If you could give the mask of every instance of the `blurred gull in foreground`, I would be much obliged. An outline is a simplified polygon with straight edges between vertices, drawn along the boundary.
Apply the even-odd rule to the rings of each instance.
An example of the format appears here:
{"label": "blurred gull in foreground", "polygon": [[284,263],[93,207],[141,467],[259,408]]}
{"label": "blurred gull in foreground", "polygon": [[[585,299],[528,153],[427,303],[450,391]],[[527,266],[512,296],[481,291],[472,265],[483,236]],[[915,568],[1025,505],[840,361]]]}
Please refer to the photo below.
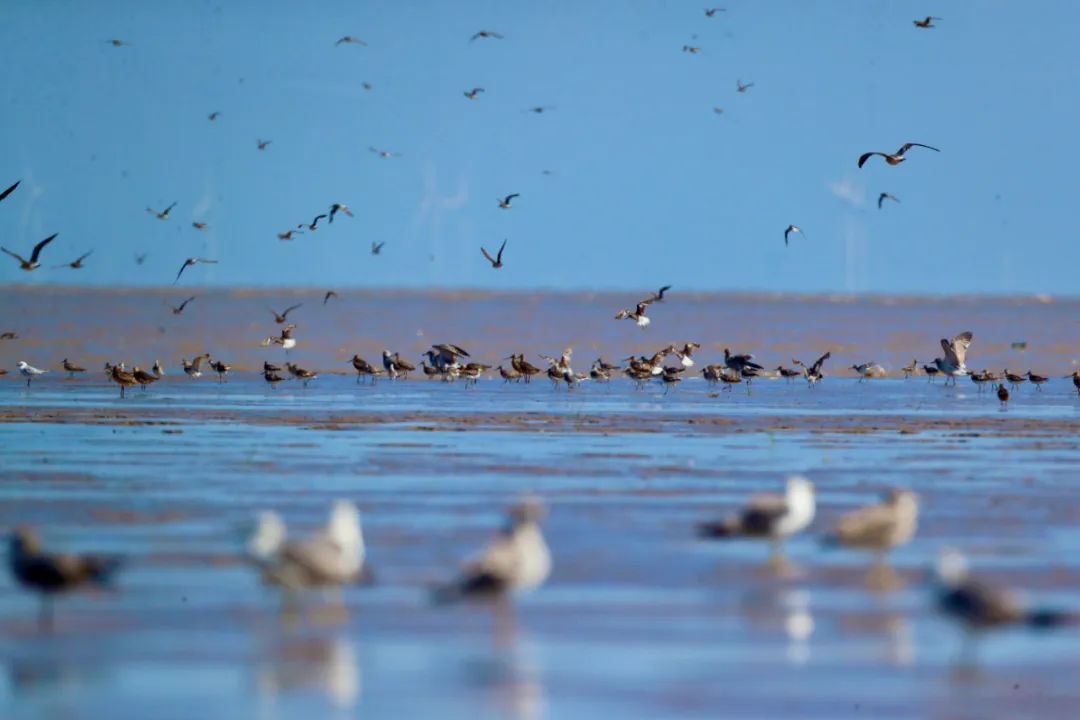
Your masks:
{"label": "blurred gull in foreground", "polygon": [[871,585],[883,589],[895,587],[898,580],[886,565],[887,554],[892,550],[911,541],[917,531],[918,517],[918,499],[916,494],[909,490],[892,490],[882,503],[860,508],[842,517],[831,534],[825,538],[826,544],[842,546],[851,549],[870,551],[875,554],[875,563],[869,578]]}

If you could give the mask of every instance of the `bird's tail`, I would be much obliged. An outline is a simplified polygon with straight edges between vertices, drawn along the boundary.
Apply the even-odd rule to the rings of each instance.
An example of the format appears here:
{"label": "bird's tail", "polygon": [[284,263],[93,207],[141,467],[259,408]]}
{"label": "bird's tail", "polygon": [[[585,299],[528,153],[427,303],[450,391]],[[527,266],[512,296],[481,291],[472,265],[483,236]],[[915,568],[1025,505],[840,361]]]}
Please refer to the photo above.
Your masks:
{"label": "bird's tail", "polygon": [[99,586],[105,588],[111,587],[115,574],[124,564],[124,559],[118,556],[96,556],[84,558],[86,573],[90,581]]}
{"label": "bird's tail", "polygon": [[1043,609],[1031,611],[1026,618],[1026,624],[1030,627],[1038,629],[1045,629],[1057,627],[1080,625],[1080,614],[1073,612]]}

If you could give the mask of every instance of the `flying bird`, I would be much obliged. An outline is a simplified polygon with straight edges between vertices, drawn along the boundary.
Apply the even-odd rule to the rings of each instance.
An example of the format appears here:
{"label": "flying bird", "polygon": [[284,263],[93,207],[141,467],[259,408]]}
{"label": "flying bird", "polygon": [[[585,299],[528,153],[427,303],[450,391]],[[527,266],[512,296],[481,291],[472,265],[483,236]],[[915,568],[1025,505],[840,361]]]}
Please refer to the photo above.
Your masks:
{"label": "flying bird", "polygon": [[284,241],[291,241],[294,235],[299,234],[304,234],[302,231],[297,229],[298,230],[290,230],[286,232],[277,234],[278,239]]}
{"label": "flying bird", "polygon": [[726,8],[713,7],[715,8],[707,8],[704,10],[705,16],[711,18],[715,16],[719,12],[726,12]]}
{"label": "flying bird", "polygon": [[681,50],[685,53],[694,54],[700,54],[701,48],[697,46],[683,45]]}
{"label": "flying bird", "polygon": [[270,308],[270,311],[274,316],[276,324],[285,324],[287,321],[287,317],[290,312],[302,306],[302,302],[287,308],[280,314]]}
{"label": "flying bird", "polygon": [[512,207],[512,203],[513,199],[518,197],[521,195],[518,193],[513,193],[508,195],[504,198],[498,199],[498,206],[503,209],[509,209]]}
{"label": "flying bird", "polygon": [[353,44],[363,46],[368,46],[366,42],[358,38],[351,36],[347,35],[339,39],[335,42],[335,46],[339,46],[342,44]]}
{"label": "flying bird", "polygon": [[475,87],[470,90],[463,92],[464,96],[470,100],[476,100],[479,94],[485,92],[484,88],[480,87]]}
{"label": "flying bird", "polygon": [[347,206],[341,203],[335,203],[331,205],[329,215],[328,221],[332,223],[336,214],[340,212],[344,213],[346,216],[353,217],[353,214]]}
{"label": "flying bird", "polygon": [[927,29],[936,27],[932,22],[936,20],[940,20],[943,18],[932,16],[928,16],[921,20],[914,20],[913,22],[916,27],[921,28]]}
{"label": "flying bird", "polygon": [[908,150],[913,147],[921,147],[940,152],[937,148],[919,143],[905,143],[895,154],[891,154],[875,151],[868,152],[861,155],[858,161],[858,166],[860,169],[869,158],[876,155],[884,158],[887,164],[895,166],[905,161],[905,155]]}
{"label": "flying bird", "polygon": [[886,192],[881,192],[878,199],[877,204],[879,210],[881,209],[885,200],[891,200],[898,203],[901,201],[896,197],[890,193]]}
{"label": "flying bird", "polygon": [[336,292],[331,290],[326,292],[324,298],[323,303],[324,307],[330,299],[333,298],[337,299],[339,297]]}
{"label": "flying bird", "polygon": [[382,158],[386,158],[399,157],[400,153],[390,151],[369,146],[369,151],[380,156]]}
{"label": "flying bird", "polygon": [[177,282],[187,267],[196,265],[200,263],[205,264],[217,264],[219,261],[199,258],[188,258],[184,262],[179,271],[173,284]]}
{"label": "flying bird", "polygon": [[492,31],[483,30],[476,33],[470,38],[470,43],[478,39],[496,39],[500,40],[504,39],[502,34]]}
{"label": "flying bird", "polygon": [[379,255],[386,243],[385,241],[380,243],[372,242],[370,251],[372,255]]}
{"label": "flying bird", "polygon": [[317,230],[317,226],[320,220],[329,216],[326,214],[320,214],[315,216],[312,222],[309,224],[302,223],[297,226],[298,229],[306,226],[308,230],[313,232]]}
{"label": "flying bird", "polygon": [[802,234],[805,239],[805,234],[802,229],[795,225],[791,224],[785,229],[784,234],[785,246],[788,246],[789,242],[789,237],[791,233],[797,233]]}
{"label": "flying bird", "polygon": [[482,254],[492,265],[493,269],[499,269],[503,267],[502,257],[507,241],[505,238],[495,258],[492,257],[485,248],[481,247]]}
{"label": "flying bird", "polygon": [[638,303],[634,311],[626,309],[620,310],[617,314],[614,319],[618,320],[625,319],[630,319],[634,320],[638,327],[643,328],[647,327],[652,320],[646,316],[647,306],[653,301],[647,300]]}
{"label": "flying bird", "polygon": [[206,230],[209,227],[207,223],[192,221],[192,227],[197,230],[202,231]]}
{"label": "flying bird", "polygon": [[121,47],[130,46],[133,44],[124,40],[116,39],[105,40],[106,43],[111,45],[114,47]]}
{"label": "flying bird", "polygon": [[365,91],[369,91],[373,89],[373,85],[369,82],[361,82],[361,86]]}
{"label": "flying bird", "polygon": [[16,182],[1,193],[0,194],[0,202],[6,198],[18,187],[22,180]]}
{"label": "flying bird", "polygon": [[146,209],[147,212],[152,214],[156,216],[158,220],[164,220],[168,219],[171,211],[178,203],[174,202],[163,210],[159,212],[148,207]]}
{"label": "flying bird", "polygon": [[208,116],[208,120],[212,122],[216,120],[221,114],[219,111],[213,111],[215,112],[211,112]]}
{"label": "flying bird", "polygon": [[530,112],[536,114],[541,114],[548,111],[556,109],[552,106],[535,106],[527,109],[525,112]]}
{"label": "flying bird", "polygon": [[39,259],[42,249],[58,236],[57,232],[38,243],[33,249],[29,262],[21,256],[11,251],[6,248],[0,247],[0,250],[19,261],[21,269],[25,271],[33,271],[41,266]]}
{"label": "flying bird", "polygon": [[257,146],[258,150],[263,151],[266,149],[269,144],[271,144],[272,140],[267,140],[257,139]]}
{"label": "flying bird", "polygon": [[167,302],[166,303],[170,308],[174,315],[178,315],[182,314],[186,306],[197,297],[195,296],[191,296],[183,301],[179,306],[173,306]]}
{"label": "flying bird", "polygon": [[744,84],[739,80],[737,80],[737,92],[741,93],[745,93],[749,89],[756,84],[752,82]]}
{"label": "flying bird", "polygon": [[75,260],[71,262],[53,267],[60,268],[69,267],[73,269],[79,269],[84,268],[83,261],[93,253],[93,249],[85,253]]}
{"label": "flying bird", "polygon": [[143,265],[147,257],[147,253],[136,253],[134,257],[136,264],[140,266]]}
{"label": "flying bird", "polygon": [[662,302],[664,298],[665,293],[673,287],[669,285],[661,287],[658,291],[652,293],[646,302],[649,303],[658,302]]}

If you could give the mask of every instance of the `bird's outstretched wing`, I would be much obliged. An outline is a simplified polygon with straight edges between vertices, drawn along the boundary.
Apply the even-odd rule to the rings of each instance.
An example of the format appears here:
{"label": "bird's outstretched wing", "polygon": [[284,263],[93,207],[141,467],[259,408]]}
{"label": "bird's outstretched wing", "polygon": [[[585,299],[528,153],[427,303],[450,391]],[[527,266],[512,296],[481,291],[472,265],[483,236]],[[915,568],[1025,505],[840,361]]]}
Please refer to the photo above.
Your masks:
{"label": "bird's outstretched wing", "polygon": [[285,309],[282,313],[282,318],[287,318],[288,314],[292,311],[302,306],[302,303],[298,303]]}
{"label": "bird's outstretched wing", "polygon": [[185,260],[178,273],[174,281],[174,285],[177,282],[188,266],[195,264],[191,259]]}
{"label": "bird's outstretched wing", "polygon": [[874,151],[872,152],[868,152],[861,155],[858,161],[858,167],[861,168],[869,158],[876,155],[886,157],[884,153]]}
{"label": "bird's outstretched wing", "polygon": [[30,259],[31,263],[36,263],[43,248],[58,236],[58,232],[39,242],[34,248]]}
{"label": "bird's outstretched wing", "polygon": [[16,182],[1,193],[0,194],[0,202],[6,198],[18,187],[22,180]]}
{"label": "bird's outstretched wing", "polygon": [[821,369],[825,361],[831,357],[831,351],[828,351],[823,355],[815,361],[811,368],[811,372],[818,373]]}
{"label": "bird's outstretched wing", "polygon": [[11,251],[6,248],[0,247],[3,252],[18,260],[22,264],[26,264],[27,262],[23,257]]}
{"label": "bird's outstretched wing", "polygon": [[188,304],[195,299],[195,296],[191,296],[183,301],[177,309],[178,313],[183,311]]}
{"label": "bird's outstretched wing", "polygon": [[939,149],[931,146],[919,143],[905,143],[900,149],[897,154],[903,154],[907,152],[910,148],[915,147],[921,147],[935,151],[940,152]]}
{"label": "bird's outstretched wing", "polygon": [[494,266],[497,262],[488,252],[485,248],[481,247],[481,251],[484,257]]}
{"label": "bird's outstretched wing", "polygon": [[501,245],[497,254],[497,261],[501,263],[501,259],[505,248],[507,243],[505,238]]}
{"label": "bird's outstretched wing", "polygon": [[79,263],[80,263],[88,257],[93,253],[93,250],[92,250],[85,253],[81,256],[74,262]]}

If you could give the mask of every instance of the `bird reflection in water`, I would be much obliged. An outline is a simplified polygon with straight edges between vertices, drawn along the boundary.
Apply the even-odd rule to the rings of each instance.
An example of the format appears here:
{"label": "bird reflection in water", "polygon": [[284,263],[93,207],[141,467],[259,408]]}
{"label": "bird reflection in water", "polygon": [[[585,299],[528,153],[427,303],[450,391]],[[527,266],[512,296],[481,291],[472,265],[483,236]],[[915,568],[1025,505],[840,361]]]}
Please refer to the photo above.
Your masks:
{"label": "bird reflection in water", "polygon": [[256,690],[261,699],[273,703],[281,696],[300,691],[316,691],[325,695],[328,701],[337,708],[348,709],[356,707],[360,701],[362,688],[362,669],[356,649],[346,636],[289,638],[263,655],[269,659],[261,663],[255,670]]}

